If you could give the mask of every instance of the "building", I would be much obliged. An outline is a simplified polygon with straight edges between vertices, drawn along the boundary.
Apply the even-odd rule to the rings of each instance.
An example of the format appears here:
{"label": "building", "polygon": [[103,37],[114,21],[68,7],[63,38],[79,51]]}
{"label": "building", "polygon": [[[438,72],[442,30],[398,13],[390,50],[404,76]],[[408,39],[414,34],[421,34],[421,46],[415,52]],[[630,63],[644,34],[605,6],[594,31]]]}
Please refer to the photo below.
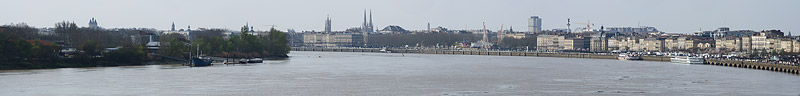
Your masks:
{"label": "building", "polygon": [[430,25],[430,23],[427,23],[427,31],[426,29],[427,33],[431,33],[432,31]]}
{"label": "building", "polygon": [[584,51],[588,51],[591,45],[590,43],[591,37],[574,36],[568,35],[540,35],[536,36],[536,46],[537,50],[571,50]]}
{"label": "building", "polygon": [[752,43],[752,38],[749,36],[745,37],[740,37],[741,41],[741,49],[740,51],[748,52],[752,50],[753,50]]}
{"label": "building", "polygon": [[642,40],[645,41],[641,44],[645,47],[641,49],[641,51],[654,52],[662,52],[666,51],[665,40],[665,38],[656,38],[650,37],[652,38],[646,38]]}
{"label": "building", "polygon": [[713,31],[703,31],[695,32],[694,34],[697,36],[708,37],[712,37],[721,38],[729,36],[736,36],[740,37],[745,36],[749,36],[759,33],[751,30],[735,30],[731,31],[730,28],[726,27],[721,27]]}
{"label": "building", "polygon": [[380,33],[387,34],[406,34],[410,32],[406,30],[399,26],[394,25],[390,25],[386,27],[379,31]]}
{"label": "building", "polygon": [[289,40],[289,45],[293,47],[301,46],[305,45],[303,43],[304,37],[303,39],[304,35],[303,33],[295,32],[287,32],[287,37]]}
{"label": "building", "polygon": [[[590,50],[590,51],[595,52],[607,52],[611,51],[609,47],[609,38],[611,37],[615,37],[615,34],[611,33],[607,33],[603,31],[599,32],[595,33],[597,34],[592,34],[592,38],[590,40],[590,45],[591,43]],[[615,42],[614,40],[613,42]]]}
{"label": "building", "polygon": [[564,48],[565,47],[561,46],[560,42],[565,39],[565,36],[553,35],[538,35],[536,39],[537,41],[536,46],[537,50],[563,50]]}
{"label": "building", "polygon": [[621,38],[621,36],[614,36],[612,37],[607,37],[607,42],[605,43],[607,43],[606,47],[607,45],[606,49],[610,51],[616,50],[620,50],[620,47],[619,42],[620,42],[618,38]]}
{"label": "building", "polygon": [[91,18],[93,19],[90,19],[89,24],[88,22],[89,28],[94,29],[101,29],[103,28],[99,27],[97,21],[96,22],[95,18]]}
{"label": "building", "polygon": [[751,42],[750,37],[743,37],[731,36],[727,36],[729,37],[717,38],[715,41],[715,48],[726,51],[745,51],[750,50],[750,46]]}
{"label": "building", "polygon": [[374,28],[372,20],[372,18],[371,9],[369,12],[369,22],[367,22],[367,12],[365,9],[364,14],[364,20],[362,24],[362,28],[361,26],[362,30],[360,31],[365,32],[374,32]]}
{"label": "building", "polygon": [[659,32],[655,27],[645,26],[641,26],[639,27],[605,27],[604,26],[603,31],[610,32],[617,32],[625,34],[635,33],[646,34],[655,33]]}
{"label": "building", "polygon": [[562,47],[563,45],[563,50],[570,50],[585,51],[589,50],[589,49],[591,45],[590,43],[591,37],[575,37],[571,38],[567,38],[563,39],[560,43]]}
{"label": "building", "polygon": [[531,33],[536,34],[534,33],[538,33],[542,30],[541,27],[541,18],[540,18],[537,16],[531,16],[528,21],[528,31]]}
{"label": "building", "polygon": [[453,31],[446,29],[448,28],[445,28],[440,26],[432,29],[430,29],[432,33],[450,33]]}
{"label": "building", "polygon": [[793,38],[781,38],[780,41],[779,50],[777,51],[789,52],[793,52],[791,53],[795,52],[800,51],[800,50],[795,50],[795,46],[799,46],[795,44],[799,42],[796,40],[791,39]]}
{"label": "building", "polygon": [[324,24],[324,32],[329,32],[327,33],[331,32],[331,21],[330,16],[327,16],[327,17]]}
{"label": "building", "polygon": [[711,38],[707,37],[691,36],[679,36],[675,37],[669,37],[665,38],[664,42],[664,46],[666,51],[683,51],[687,50],[704,49],[713,47],[714,44],[715,46],[715,41]]}
{"label": "building", "polygon": [[[678,50],[681,46],[685,45],[685,42],[681,40],[685,40],[686,37],[678,36],[671,36],[666,38],[665,39],[665,44],[666,50],[671,51]],[[683,38],[684,39],[679,39],[679,38]]]}
{"label": "building", "polygon": [[534,34],[520,33],[510,33],[508,34],[504,34],[503,36],[507,38],[521,39],[526,38],[535,38]]}
{"label": "building", "polygon": [[780,46],[781,42],[780,37],[783,36],[783,32],[780,32],[780,30],[767,30],[760,32],[750,37],[752,41],[752,49],[755,50],[764,50],[771,51],[775,50],[780,49]]}
{"label": "building", "polygon": [[620,49],[622,49],[630,51],[644,51],[644,46],[640,46],[643,45],[640,43],[644,43],[643,38],[633,37],[627,37],[625,38],[621,38],[621,40],[619,40]]}
{"label": "building", "polygon": [[362,42],[363,38],[361,34],[323,34],[317,33],[315,34],[303,34],[303,44],[307,46],[328,47],[352,47],[359,46],[364,44],[364,42]]}

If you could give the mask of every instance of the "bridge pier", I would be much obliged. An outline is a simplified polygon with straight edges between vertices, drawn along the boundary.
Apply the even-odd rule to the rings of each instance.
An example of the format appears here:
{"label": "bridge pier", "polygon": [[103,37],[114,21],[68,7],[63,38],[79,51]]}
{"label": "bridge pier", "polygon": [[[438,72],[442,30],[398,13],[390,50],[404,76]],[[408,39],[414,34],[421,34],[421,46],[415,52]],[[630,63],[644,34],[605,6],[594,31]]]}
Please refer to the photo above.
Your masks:
{"label": "bridge pier", "polygon": [[707,64],[712,65],[724,66],[735,67],[752,69],[779,72],[794,74],[800,74],[800,67],[789,65],[774,64],[761,62],[757,62],[739,61],[733,61],[714,59],[708,59],[706,60]]}

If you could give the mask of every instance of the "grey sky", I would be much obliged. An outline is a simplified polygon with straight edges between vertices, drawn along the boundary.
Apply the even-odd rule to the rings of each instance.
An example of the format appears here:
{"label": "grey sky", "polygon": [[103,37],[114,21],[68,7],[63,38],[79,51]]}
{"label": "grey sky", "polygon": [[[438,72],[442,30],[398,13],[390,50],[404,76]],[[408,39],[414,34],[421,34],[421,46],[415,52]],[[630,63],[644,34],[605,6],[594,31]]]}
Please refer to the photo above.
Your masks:
{"label": "grey sky", "polygon": [[527,31],[527,18],[535,14],[543,19],[543,29],[566,28],[566,18],[572,18],[574,22],[585,22],[589,20],[598,26],[636,26],[639,21],[641,25],[654,26],[664,32],[692,32],[700,30],[712,30],[721,26],[727,26],[733,29],[751,29],[755,30],[772,29],[780,29],[786,31],[800,30],[799,7],[800,0],[552,0],[548,1],[532,0],[345,0],[281,0],[277,1],[261,0],[3,0],[0,4],[0,23],[6,24],[23,22],[38,27],[53,27],[54,23],[65,20],[75,22],[82,26],[86,26],[90,18],[95,17],[100,26],[108,28],[125,27],[168,29],[173,21],[180,29],[190,25],[194,28],[227,28],[236,30],[247,22],[263,31],[270,25],[274,24],[281,30],[292,28],[299,31],[306,30],[323,30],[323,23],[327,13],[331,16],[333,30],[343,30],[361,25],[364,9],[372,9],[376,29],[381,29],[388,25],[397,25],[412,30],[421,30],[426,28],[426,23],[430,22],[432,27],[441,26],[451,29],[481,29],[481,22],[486,22],[489,29],[498,30],[501,24],[514,27],[514,31]]}

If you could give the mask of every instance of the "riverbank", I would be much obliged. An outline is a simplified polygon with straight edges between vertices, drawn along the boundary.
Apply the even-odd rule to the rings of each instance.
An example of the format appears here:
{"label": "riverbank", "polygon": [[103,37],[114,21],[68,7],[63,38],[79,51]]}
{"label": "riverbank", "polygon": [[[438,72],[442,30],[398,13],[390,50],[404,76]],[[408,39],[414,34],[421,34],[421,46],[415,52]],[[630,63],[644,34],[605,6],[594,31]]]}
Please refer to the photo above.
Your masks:
{"label": "riverbank", "polygon": [[[292,47],[292,51],[310,51],[333,52],[368,52],[391,53],[404,53],[427,54],[439,54],[462,55],[475,55],[498,56],[520,56],[543,57],[577,58],[600,59],[617,59],[618,54],[600,53],[580,53],[558,52],[536,52],[514,51],[503,51],[481,50],[455,50],[433,49],[399,49],[363,48],[352,48],[342,47],[334,48],[312,47]],[[787,73],[800,75],[800,66],[791,66],[787,65],[758,62],[752,62],[718,59],[707,59],[704,64],[714,65],[734,67],[747,68]],[[642,56],[642,61],[647,61],[670,62],[670,57],[666,56]]]}
{"label": "riverbank", "polygon": [[158,61],[151,61],[133,64],[131,63],[106,62],[93,62],[96,63],[106,63],[104,64],[84,64],[72,62],[68,62],[61,60],[63,61],[50,62],[34,61],[15,63],[9,63],[7,62],[6,64],[0,65],[0,70],[17,70],[40,69],[46,69],[69,68],[74,68],[97,67],[108,67],[129,66],[153,65],[181,64],[186,63],[185,61],[164,60]]}
{"label": "riverbank", "polygon": [[[513,51],[501,51],[479,50],[453,50],[431,49],[387,49],[383,51],[379,48],[332,48],[310,47],[293,47],[291,51],[312,51],[335,52],[376,52],[385,53],[390,51],[390,53],[407,53],[430,54],[441,54],[464,55],[476,55],[499,56],[521,56],[544,57],[552,57],[575,58],[579,58],[602,59],[617,59],[617,54],[605,54],[583,53],[569,53],[565,52],[561,53],[555,52],[535,52]],[[642,56],[644,61],[658,61],[669,62],[671,57],[664,56]]]}

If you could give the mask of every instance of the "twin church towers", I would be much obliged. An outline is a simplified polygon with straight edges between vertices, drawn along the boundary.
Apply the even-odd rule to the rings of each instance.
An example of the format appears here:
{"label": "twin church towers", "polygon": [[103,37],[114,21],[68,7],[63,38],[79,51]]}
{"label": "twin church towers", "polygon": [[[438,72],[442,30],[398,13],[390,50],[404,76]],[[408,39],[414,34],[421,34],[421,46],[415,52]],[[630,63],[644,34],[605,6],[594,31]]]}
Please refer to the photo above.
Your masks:
{"label": "twin church towers", "polygon": [[[364,17],[362,25],[360,29],[361,29],[361,32],[373,32],[375,31],[374,26],[372,20],[372,13],[370,9],[369,12],[369,21],[367,21],[367,10],[364,10]],[[328,16],[325,21],[325,32],[332,32],[331,29],[331,21],[330,16]]]}

